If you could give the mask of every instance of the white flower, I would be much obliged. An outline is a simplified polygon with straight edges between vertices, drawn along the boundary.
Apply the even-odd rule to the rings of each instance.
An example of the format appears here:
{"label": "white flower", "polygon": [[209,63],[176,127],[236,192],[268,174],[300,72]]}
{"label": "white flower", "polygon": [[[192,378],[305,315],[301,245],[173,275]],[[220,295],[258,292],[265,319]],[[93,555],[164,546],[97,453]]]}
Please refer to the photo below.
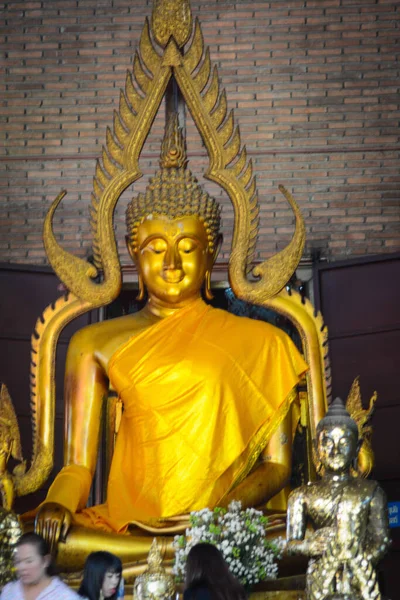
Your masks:
{"label": "white flower", "polygon": [[283,540],[279,540],[273,545],[265,545],[265,520],[262,512],[252,508],[242,511],[240,502],[234,501],[229,505],[228,510],[218,508],[213,511],[207,508],[190,513],[192,527],[186,530],[185,536],[178,536],[174,537],[175,559],[173,573],[180,580],[184,579],[187,554],[196,543],[207,542],[216,545],[221,551],[232,573],[238,577],[244,584],[255,583],[264,579],[277,577],[277,565],[275,561],[281,553],[284,545]]}

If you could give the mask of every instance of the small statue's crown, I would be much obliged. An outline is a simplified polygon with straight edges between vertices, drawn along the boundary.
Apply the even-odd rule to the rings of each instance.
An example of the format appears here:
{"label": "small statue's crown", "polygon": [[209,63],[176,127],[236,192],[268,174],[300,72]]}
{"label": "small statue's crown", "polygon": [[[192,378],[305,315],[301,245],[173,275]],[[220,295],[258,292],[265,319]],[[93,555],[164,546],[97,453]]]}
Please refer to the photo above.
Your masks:
{"label": "small statue's crown", "polygon": [[358,437],[358,427],[355,421],[351,417],[346,409],[344,404],[341,398],[337,397],[331,404],[326,414],[319,422],[317,426],[317,435],[325,428],[330,426],[341,425],[345,425],[351,429]]}

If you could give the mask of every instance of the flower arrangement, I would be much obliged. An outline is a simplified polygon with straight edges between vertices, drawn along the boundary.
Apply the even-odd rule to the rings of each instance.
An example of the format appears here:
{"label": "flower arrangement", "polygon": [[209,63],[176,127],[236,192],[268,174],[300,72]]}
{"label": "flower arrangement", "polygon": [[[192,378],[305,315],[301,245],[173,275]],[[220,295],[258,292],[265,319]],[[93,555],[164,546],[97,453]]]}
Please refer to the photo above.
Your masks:
{"label": "flower arrangement", "polygon": [[221,551],[231,572],[240,580],[243,585],[248,586],[263,580],[276,578],[278,569],[276,561],[280,556],[283,545],[283,539],[274,544],[265,539],[265,527],[267,523],[267,519],[262,512],[252,508],[242,510],[240,502],[234,501],[226,509],[218,507],[212,511],[208,508],[190,513],[191,528],[186,530],[185,535],[175,536],[174,540],[175,558],[173,573],[180,582],[184,579],[185,573],[186,558],[191,548],[199,542],[205,542],[213,544]]}

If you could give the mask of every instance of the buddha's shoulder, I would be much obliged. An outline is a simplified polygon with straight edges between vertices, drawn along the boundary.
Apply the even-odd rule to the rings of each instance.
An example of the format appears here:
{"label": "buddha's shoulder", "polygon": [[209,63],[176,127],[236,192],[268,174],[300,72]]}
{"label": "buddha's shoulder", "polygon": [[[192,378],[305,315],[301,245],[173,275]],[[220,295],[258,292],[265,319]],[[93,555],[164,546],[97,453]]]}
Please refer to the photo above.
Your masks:
{"label": "buddha's shoulder", "polygon": [[264,321],[243,316],[238,316],[221,309],[214,309],[209,312],[210,318],[220,325],[220,327],[227,331],[230,330],[239,334],[242,340],[248,339],[253,340],[258,338],[265,339],[266,337],[284,341],[288,339],[287,335],[284,331],[273,325]]}
{"label": "buddha's shoulder", "polygon": [[295,488],[290,492],[289,498],[293,503],[293,501],[302,500],[302,501],[306,499],[311,495],[313,495],[316,491],[324,488],[325,486],[321,484],[321,480],[313,482],[309,482],[301,485]]}
{"label": "buddha's shoulder", "polygon": [[129,337],[142,330],[148,325],[141,316],[140,313],[135,313],[126,315],[88,325],[78,330],[73,336],[71,340],[71,344],[86,345],[90,347],[96,347],[103,341],[109,341],[122,335]]}
{"label": "buddha's shoulder", "polygon": [[377,492],[379,493],[381,490],[377,481],[371,479],[367,479],[360,477],[356,477],[350,480],[350,485],[354,493],[358,494],[362,493],[367,494],[372,496]]}

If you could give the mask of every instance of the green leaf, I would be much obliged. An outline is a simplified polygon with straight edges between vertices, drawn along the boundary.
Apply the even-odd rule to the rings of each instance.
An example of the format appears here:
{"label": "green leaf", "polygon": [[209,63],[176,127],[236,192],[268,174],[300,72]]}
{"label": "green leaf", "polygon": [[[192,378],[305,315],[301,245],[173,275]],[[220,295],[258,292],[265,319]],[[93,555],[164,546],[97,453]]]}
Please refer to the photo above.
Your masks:
{"label": "green leaf", "polygon": [[221,527],[218,527],[220,526],[214,524],[210,524],[209,529],[210,533],[214,534],[218,536],[221,534]]}

